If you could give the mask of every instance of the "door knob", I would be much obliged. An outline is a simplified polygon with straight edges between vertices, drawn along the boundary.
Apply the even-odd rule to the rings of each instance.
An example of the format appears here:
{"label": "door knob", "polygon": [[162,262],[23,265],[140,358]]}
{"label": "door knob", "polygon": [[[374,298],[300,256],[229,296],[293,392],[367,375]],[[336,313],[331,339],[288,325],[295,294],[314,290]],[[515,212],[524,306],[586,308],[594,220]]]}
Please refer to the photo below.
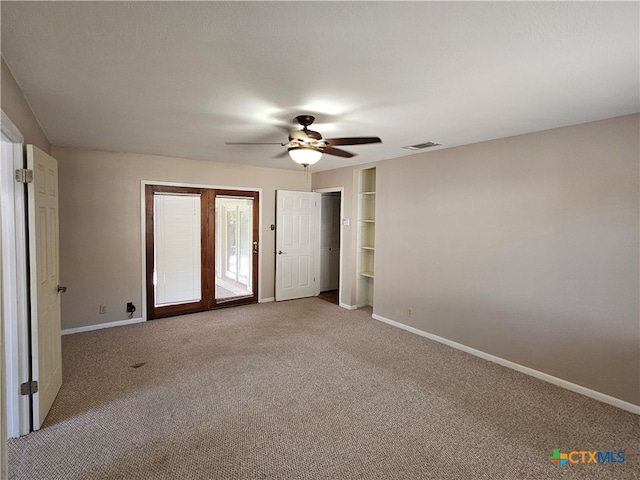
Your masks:
{"label": "door knob", "polygon": [[57,292],[60,293],[65,293],[67,291],[67,287],[65,286],[58,285],[57,288]]}
{"label": "door knob", "polygon": [[278,255],[286,254],[286,252],[280,251],[278,251]]}

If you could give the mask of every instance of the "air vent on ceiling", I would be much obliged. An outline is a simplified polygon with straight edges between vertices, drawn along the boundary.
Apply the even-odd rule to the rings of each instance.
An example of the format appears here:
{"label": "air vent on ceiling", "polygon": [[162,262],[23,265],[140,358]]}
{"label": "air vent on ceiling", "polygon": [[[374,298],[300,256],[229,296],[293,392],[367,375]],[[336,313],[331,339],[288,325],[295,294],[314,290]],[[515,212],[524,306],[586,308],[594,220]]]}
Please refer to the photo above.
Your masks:
{"label": "air vent on ceiling", "polygon": [[411,150],[417,150],[442,145],[440,144],[435,142],[429,141],[428,142],[402,147],[403,148]]}

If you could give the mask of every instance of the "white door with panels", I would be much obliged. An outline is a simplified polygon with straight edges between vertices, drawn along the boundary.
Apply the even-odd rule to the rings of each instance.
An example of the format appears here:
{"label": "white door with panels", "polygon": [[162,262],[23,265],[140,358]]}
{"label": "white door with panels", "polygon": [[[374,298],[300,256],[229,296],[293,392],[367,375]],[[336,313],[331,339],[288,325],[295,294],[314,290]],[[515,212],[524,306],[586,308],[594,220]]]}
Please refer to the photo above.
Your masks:
{"label": "white door with panels", "polygon": [[39,430],[55,399],[62,384],[61,327],[60,294],[67,289],[59,285],[58,172],[56,160],[32,145],[27,145],[27,171],[33,171],[33,180],[28,182],[28,217],[31,301],[32,380],[25,388],[32,394],[33,404],[33,430]]}
{"label": "white door with panels", "polygon": [[319,209],[321,198],[320,193],[277,190],[276,195],[276,216],[277,220],[276,237],[276,286],[275,297],[277,301],[314,296],[319,293],[318,264]]}

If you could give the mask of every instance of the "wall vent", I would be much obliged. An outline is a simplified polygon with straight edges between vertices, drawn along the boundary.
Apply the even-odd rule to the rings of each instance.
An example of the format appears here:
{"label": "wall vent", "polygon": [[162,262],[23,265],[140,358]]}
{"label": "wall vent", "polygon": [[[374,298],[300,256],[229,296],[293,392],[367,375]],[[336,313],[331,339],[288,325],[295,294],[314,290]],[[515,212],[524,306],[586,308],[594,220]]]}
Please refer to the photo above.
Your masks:
{"label": "wall vent", "polygon": [[422,143],[403,147],[401,148],[412,150],[417,150],[442,145],[436,142],[428,141]]}

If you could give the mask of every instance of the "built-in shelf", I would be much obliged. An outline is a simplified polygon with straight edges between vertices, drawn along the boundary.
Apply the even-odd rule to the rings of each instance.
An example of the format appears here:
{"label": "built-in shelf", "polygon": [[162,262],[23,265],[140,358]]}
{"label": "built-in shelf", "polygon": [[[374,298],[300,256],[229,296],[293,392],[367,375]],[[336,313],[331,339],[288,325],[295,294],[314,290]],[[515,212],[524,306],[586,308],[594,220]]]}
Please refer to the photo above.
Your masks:
{"label": "built-in shelf", "polygon": [[357,262],[358,277],[356,287],[358,305],[368,305],[373,306],[373,294],[375,247],[376,195],[376,168],[369,168],[359,171],[358,196],[358,232],[357,243],[358,247]]}

